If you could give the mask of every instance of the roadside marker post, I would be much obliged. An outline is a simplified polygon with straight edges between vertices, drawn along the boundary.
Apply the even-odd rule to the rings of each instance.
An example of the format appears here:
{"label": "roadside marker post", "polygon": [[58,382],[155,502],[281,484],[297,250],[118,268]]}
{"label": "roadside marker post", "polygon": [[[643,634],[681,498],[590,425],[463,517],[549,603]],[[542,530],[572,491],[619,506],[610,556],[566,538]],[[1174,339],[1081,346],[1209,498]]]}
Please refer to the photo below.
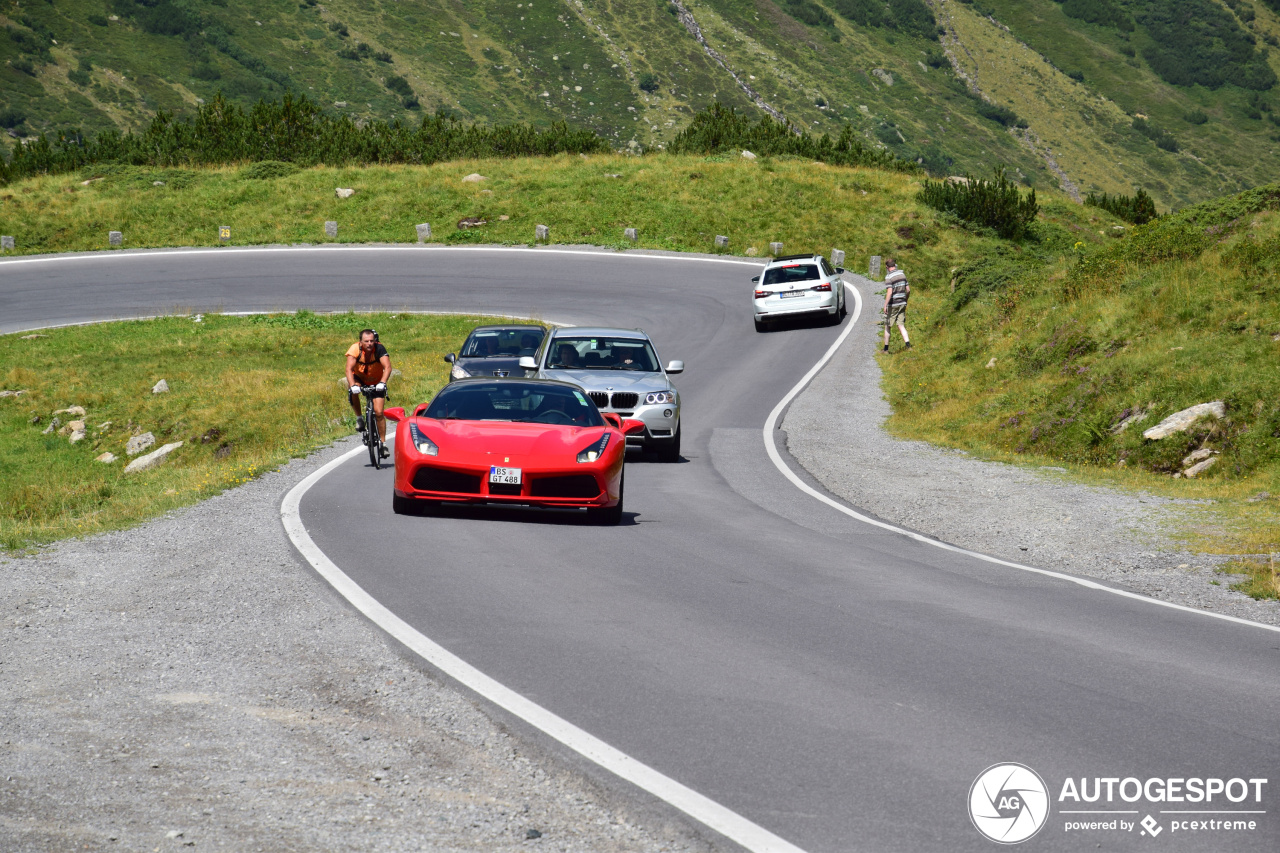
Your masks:
{"label": "roadside marker post", "polygon": [[637,242],[638,236],[636,228],[626,228],[624,231],[624,238],[632,243]]}
{"label": "roadside marker post", "polygon": [[426,242],[431,236],[431,227],[429,223],[421,223],[416,225],[417,242],[421,244]]}
{"label": "roadside marker post", "polygon": [[15,250],[15,240],[14,236],[4,235],[0,237],[0,251]]}
{"label": "roadside marker post", "polygon": [[869,268],[869,277],[873,280],[879,280],[880,276],[882,256],[871,256]]}
{"label": "roadside marker post", "polygon": [[123,240],[122,232],[118,231],[109,231],[108,238],[109,246],[122,246]]}
{"label": "roadside marker post", "polygon": [[784,247],[783,242],[770,242],[770,252],[772,256],[777,257],[781,255]]}
{"label": "roadside marker post", "polygon": [[833,248],[831,254],[831,263],[833,267],[840,268],[844,267],[845,256],[845,252],[839,249]]}
{"label": "roadside marker post", "polygon": [[549,239],[549,226],[542,224],[537,224],[535,227],[535,242],[547,242]]}
{"label": "roadside marker post", "polygon": [[336,221],[326,221],[324,224],[324,231],[326,236],[330,238],[336,238],[337,236],[338,226]]}
{"label": "roadside marker post", "polygon": [[218,227],[218,238],[220,242],[225,243],[230,241],[231,237],[231,228],[227,225],[222,225]]}
{"label": "roadside marker post", "polygon": [[725,235],[717,235],[715,238],[715,246],[719,249],[727,249],[729,246],[729,238]]}

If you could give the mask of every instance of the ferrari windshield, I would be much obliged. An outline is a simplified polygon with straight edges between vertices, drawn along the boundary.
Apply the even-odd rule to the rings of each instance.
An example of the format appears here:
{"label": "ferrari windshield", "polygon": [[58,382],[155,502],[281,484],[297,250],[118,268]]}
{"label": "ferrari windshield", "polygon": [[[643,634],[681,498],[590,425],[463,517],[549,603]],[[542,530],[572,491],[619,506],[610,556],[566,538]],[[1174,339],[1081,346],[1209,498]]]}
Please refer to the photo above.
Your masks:
{"label": "ferrari windshield", "polygon": [[524,327],[522,328],[497,328],[477,329],[468,338],[462,348],[460,357],[465,358],[503,357],[509,358],[534,355],[545,333],[541,327]]}
{"label": "ferrari windshield", "polygon": [[462,382],[447,386],[436,395],[424,413],[425,417],[443,420],[461,420],[523,422],[580,426],[603,426],[605,422],[594,404],[578,389],[564,385],[514,380],[506,380],[499,382]]}
{"label": "ferrari windshield", "polygon": [[548,355],[546,367],[550,369],[589,370],[627,370],[653,372],[658,370],[658,360],[648,341],[638,338],[624,338],[589,336],[557,336],[551,344],[551,351]]}

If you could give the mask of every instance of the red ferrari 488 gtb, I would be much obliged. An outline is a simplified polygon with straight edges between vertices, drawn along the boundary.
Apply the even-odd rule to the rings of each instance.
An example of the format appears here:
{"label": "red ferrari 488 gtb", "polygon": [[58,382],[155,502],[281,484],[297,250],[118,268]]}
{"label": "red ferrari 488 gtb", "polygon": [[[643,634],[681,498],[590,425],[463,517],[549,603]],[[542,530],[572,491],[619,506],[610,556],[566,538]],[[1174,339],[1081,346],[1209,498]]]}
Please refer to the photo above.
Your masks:
{"label": "red ferrari 488 gtb", "polygon": [[483,503],[565,508],[586,508],[593,522],[617,525],[623,514],[625,435],[644,430],[644,423],[601,413],[581,388],[570,383],[548,380],[474,378],[456,381],[441,389],[430,403],[419,405],[409,417],[403,408],[388,408],[385,415],[398,423],[395,439],[395,473],[393,507],[396,513],[411,513],[421,505],[441,503]]}

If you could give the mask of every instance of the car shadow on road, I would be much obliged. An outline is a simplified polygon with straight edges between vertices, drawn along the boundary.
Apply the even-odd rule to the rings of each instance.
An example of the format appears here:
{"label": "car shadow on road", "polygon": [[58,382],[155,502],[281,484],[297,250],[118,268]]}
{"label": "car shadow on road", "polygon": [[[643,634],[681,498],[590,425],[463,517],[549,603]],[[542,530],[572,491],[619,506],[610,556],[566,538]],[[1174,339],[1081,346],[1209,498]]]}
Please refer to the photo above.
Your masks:
{"label": "car shadow on road", "polygon": [[469,520],[559,526],[610,527],[619,526],[630,526],[638,524],[640,513],[624,511],[619,525],[599,525],[589,518],[585,510],[543,508],[539,507],[507,506],[492,504],[429,504],[422,506],[416,506],[413,515],[426,518]]}
{"label": "car shadow on road", "polygon": [[790,331],[828,328],[843,324],[846,318],[842,317],[833,323],[833,317],[817,314],[819,315],[800,315],[785,317],[770,321],[757,331],[761,334],[769,334]]}

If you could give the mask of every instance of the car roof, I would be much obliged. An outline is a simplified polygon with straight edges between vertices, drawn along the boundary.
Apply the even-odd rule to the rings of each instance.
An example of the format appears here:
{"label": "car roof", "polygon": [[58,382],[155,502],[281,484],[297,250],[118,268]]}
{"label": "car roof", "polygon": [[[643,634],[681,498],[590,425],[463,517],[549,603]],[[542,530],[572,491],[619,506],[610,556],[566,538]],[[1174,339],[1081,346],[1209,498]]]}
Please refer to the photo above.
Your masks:
{"label": "car roof", "polygon": [[766,266],[771,266],[781,263],[802,260],[815,261],[823,257],[820,253],[815,252],[806,254],[797,254],[777,257],[770,260]]}
{"label": "car roof", "polygon": [[468,334],[472,334],[479,331],[504,330],[537,330],[546,331],[546,327],[538,324],[488,324],[474,327]]}
{"label": "car roof", "polygon": [[607,337],[630,338],[644,340],[649,340],[649,336],[642,330],[638,329],[599,327],[566,327],[555,330],[555,337],[578,337],[588,336],[595,337]]}

